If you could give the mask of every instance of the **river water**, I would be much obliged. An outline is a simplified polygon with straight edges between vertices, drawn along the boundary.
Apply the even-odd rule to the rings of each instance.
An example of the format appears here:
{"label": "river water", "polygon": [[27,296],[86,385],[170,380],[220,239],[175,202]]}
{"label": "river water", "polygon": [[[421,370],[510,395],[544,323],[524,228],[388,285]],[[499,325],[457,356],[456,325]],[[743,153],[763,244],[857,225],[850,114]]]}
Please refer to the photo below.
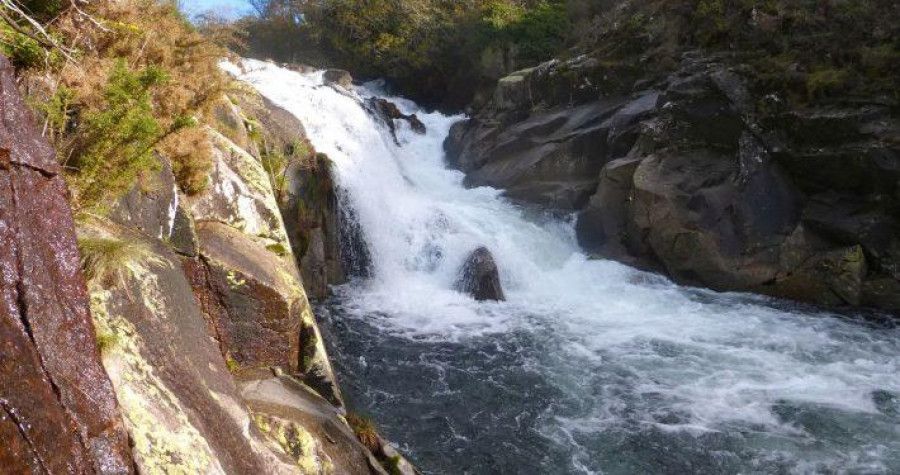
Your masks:
{"label": "river water", "polygon": [[[322,72],[305,75],[248,60],[241,78],[302,120],[315,147],[332,158],[348,206],[352,206],[371,255],[372,275],[335,289],[335,296],[319,308],[350,408],[373,416],[385,435],[427,473],[480,474],[900,473],[900,329],[856,318],[821,313],[801,306],[743,294],[724,294],[677,286],[662,278],[607,261],[587,260],[574,241],[571,222],[529,212],[504,200],[497,189],[464,187],[462,173],[445,168],[442,141],[457,118],[422,111],[409,101],[393,98],[405,112],[415,112],[428,128],[422,137],[400,124],[398,146],[386,128],[367,113],[359,101],[376,93],[364,86],[348,92],[322,85]],[[484,245],[496,256],[508,302],[480,304],[452,289],[459,269],[470,251]]]}

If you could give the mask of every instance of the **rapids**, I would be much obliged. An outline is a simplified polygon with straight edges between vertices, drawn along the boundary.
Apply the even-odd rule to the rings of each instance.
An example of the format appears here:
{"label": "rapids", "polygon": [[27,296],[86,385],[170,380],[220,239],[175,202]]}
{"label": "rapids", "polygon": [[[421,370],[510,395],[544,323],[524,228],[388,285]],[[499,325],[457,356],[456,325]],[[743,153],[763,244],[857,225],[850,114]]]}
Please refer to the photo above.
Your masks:
{"label": "rapids", "polygon": [[[373,275],[335,289],[335,296],[317,309],[331,335],[332,349],[350,407],[373,416],[388,437],[427,473],[610,473],[900,473],[900,329],[755,296],[717,293],[674,285],[665,279],[607,261],[586,259],[574,242],[571,222],[535,213],[508,203],[495,188],[465,189],[462,173],[445,168],[442,143],[451,125],[464,117],[429,113],[401,98],[388,98],[426,123],[427,134],[419,137],[401,123],[398,146],[385,128],[361,107],[361,98],[380,93],[374,86],[345,91],[322,84],[322,72],[303,75],[265,63],[246,60],[244,71],[230,70],[303,121],[314,146],[333,160],[340,189],[358,220],[371,255]],[[489,248],[497,260],[508,302],[480,304],[452,289],[459,268],[470,252],[481,245]]]}

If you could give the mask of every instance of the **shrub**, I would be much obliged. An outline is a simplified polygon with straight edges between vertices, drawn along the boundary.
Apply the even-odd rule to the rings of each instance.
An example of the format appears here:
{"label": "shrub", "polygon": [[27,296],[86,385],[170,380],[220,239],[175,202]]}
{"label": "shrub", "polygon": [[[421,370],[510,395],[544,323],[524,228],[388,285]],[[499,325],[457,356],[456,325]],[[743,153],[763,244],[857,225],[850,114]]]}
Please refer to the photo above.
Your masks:
{"label": "shrub", "polygon": [[[118,61],[112,71],[103,93],[103,104],[98,108],[83,112],[78,133],[70,150],[71,160],[67,163],[73,171],[72,185],[76,209],[105,207],[132,187],[141,174],[151,170],[156,163],[152,156],[152,152],[165,136],[187,126],[188,122],[183,120],[174,122],[170,130],[164,130],[153,114],[151,99],[154,89],[169,79],[159,68],[151,66],[135,72],[122,61]],[[68,103],[58,95],[54,103],[63,108],[47,115],[56,128],[62,127],[60,121],[65,120]],[[67,89],[62,89],[66,97],[70,95]]]}
{"label": "shrub", "polygon": [[[36,43],[16,48],[17,37],[10,28],[0,28],[0,43],[6,52],[15,46],[21,63],[33,69],[23,72],[48,79],[55,89],[46,94],[51,98],[34,101],[46,121],[45,129],[65,165],[77,207],[101,213],[133,185],[147,176],[155,161],[151,158],[154,151],[162,151],[170,160],[184,192],[196,193],[205,187],[212,151],[205,141],[198,138],[202,131],[198,126],[208,118],[212,104],[221,98],[228,87],[229,79],[218,69],[218,62],[229,53],[220,43],[227,35],[224,30],[207,23],[208,38],[192,26],[171,0],[99,0],[79,4],[86,15],[68,7],[69,0],[24,2],[38,20],[52,20],[46,27],[48,33],[70,53],[71,59],[57,60],[61,54]],[[24,21],[18,27],[27,29],[28,23]]]}

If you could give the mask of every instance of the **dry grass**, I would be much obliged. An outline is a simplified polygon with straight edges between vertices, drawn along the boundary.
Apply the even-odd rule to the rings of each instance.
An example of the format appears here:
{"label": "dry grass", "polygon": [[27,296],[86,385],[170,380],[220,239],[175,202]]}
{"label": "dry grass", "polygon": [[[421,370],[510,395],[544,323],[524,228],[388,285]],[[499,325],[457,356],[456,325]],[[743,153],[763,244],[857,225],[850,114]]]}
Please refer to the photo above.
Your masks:
{"label": "dry grass", "polygon": [[128,279],[136,279],[151,266],[168,267],[169,263],[156,254],[147,244],[124,239],[91,237],[78,239],[78,243],[82,256],[82,264],[87,280],[100,285],[127,288]]}
{"label": "dry grass", "polygon": [[353,413],[348,413],[346,417],[348,423],[356,435],[360,442],[373,452],[378,452],[381,447],[381,441],[374,423],[370,418]]}

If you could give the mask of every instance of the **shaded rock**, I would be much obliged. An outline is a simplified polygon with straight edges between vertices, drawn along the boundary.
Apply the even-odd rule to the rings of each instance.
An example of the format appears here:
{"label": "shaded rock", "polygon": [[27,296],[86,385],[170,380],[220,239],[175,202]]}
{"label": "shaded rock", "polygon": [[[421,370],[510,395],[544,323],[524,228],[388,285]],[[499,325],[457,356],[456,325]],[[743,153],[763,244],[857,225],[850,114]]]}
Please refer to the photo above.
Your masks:
{"label": "shaded rock", "polygon": [[893,312],[900,312],[900,282],[892,278],[879,278],[864,282],[862,288],[861,303],[866,306],[875,308],[884,309]]}
{"label": "shaded rock", "polygon": [[290,164],[286,172],[287,182],[284,199],[281,206],[289,239],[298,259],[305,289],[311,298],[322,299],[328,295],[328,285],[346,283],[346,277],[342,263],[340,240],[340,222],[336,189],[331,174],[329,159],[323,154],[316,154],[312,164],[297,162]]}
{"label": "shaded rock", "polygon": [[159,169],[149,177],[136,185],[117,202],[110,213],[110,218],[124,225],[132,227],[158,239],[170,239],[174,232],[177,210],[181,203],[179,192],[169,160],[157,154],[156,159]]}
{"label": "shaded rock", "polygon": [[74,225],[64,184],[54,151],[35,126],[34,119],[18,93],[11,64],[0,54],[0,342],[0,435],[0,467],[12,473],[132,473],[133,465],[127,437],[111,382],[101,364],[75,238]]}
{"label": "shaded rock", "polygon": [[[640,121],[657,108],[660,97],[659,93],[651,92],[632,100],[621,98],[610,98],[574,107],[560,106],[554,109],[534,111],[524,120],[513,119],[511,124],[504,123],[510,118],[478,118],[454,125],[445,144],[449,164],[467,173],[466,182],[467,186],[490,186],[504,189],[507,196],[513,199],[565,210],[577,210],[583,208],[596,190],[601,169],[609,161],[627,154],[637,137]],[[498,88],[504,90],[512,86],[506,85]]]}
{"label": "shaded rock", "polygon": [[[778,278],[775,283],[764,289],[765,293],[776,296],[833,306],[848,305],[860,306],[863,301],[863,281],[867,271],[865,257],[859,245],[819,254],[809,259],[801,265],[791,270],[789,275]],[[873,297],[872,303],[879,303]]]}
{"label": "shaded rock", "polygon": [[505,301],[505,296],[501,284],[498,269],[493,257],[488,249],[482,247],[473,251],[460,270],[458,280],[454,287],[459,291],[466,293],[479,301],[493,300],[498,301]]}
{"label": "shaded rock", "polygon": [[634,193],[633,176],[642,158],[636,157],[612,160],[601,171],[597,192],[592,196],[588,205],[579,215],[576,225],[576,234],[582,247],[589,253],[612,258],[625,262],[640,263],[631,257],[626,246],[626,235],[628,227],[629,203]]}
{"label": "shaded rock", "polygon": [[351,74],[345,70],[329,69],[323,73],[323,77],[325,84],[333,84],[349,90],[351,88],[353,80]]}
{"label": "shaded rock", "polygon": [[685,55],[682,63],[667,78],[642,77],[639,88],[650,89],[625,100],[622,88],[596,75],[610,69],[588,56],[546,63],[534,69],[515,73],[498,82],[492,101],[476,111],[470,120],[453,125],[444,146],[449,164],[467,173],[467,185],[501,187],[509,198],[565,211],[578,210],[577,237],[585,251],[645,269],[661,271],[679,282],[724,290],[747,290],[828,305],[872,305],[889,310],[895,307],[887,292],[900,275],[900,215],[900,121],[889,107],[862,101],[847,101],[793,108],[776,95],[761,96],[746,85],[747,67],[729,67],[729,58],[697,52]]}

